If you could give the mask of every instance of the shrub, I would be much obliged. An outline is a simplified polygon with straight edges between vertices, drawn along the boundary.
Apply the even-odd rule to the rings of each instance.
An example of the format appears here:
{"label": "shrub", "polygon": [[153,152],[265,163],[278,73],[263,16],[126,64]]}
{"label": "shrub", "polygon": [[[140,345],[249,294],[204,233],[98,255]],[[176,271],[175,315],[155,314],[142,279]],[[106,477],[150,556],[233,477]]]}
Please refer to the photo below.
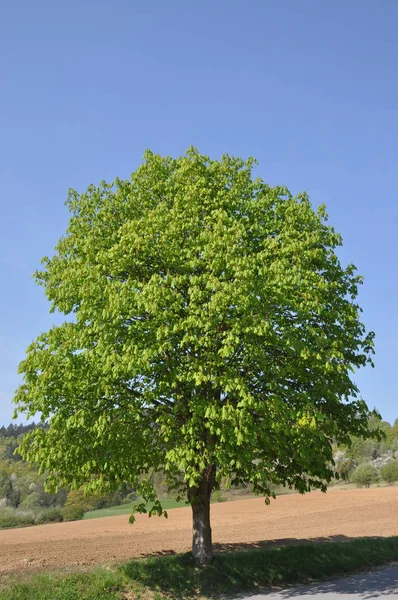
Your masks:
{"label": "shrub", "polygon": [[352,473],[355,469],[355,463],[353,459],[346,456],[346,451],[337,451],[333,457],[335,465],[335,469],[338,475],[338,479],[349,479]]}
{"label": "shrub", "polygon": [[393,484],[398,481],[398,461],[394,460],[385,466],[383,468],[381,471],[381,475],[383,480],[390,484]]}
{"label": "shrub", "polygon": [[33,511],[29,510],[25,511],[17,510],[11,507],[7,507],[0,510],[0,528],[8,528],[24,526],[30,525],[34,524],[35,520],[35,515]]}
{"label": "shrub", "polygon": [[15,511],[10,507],[2,507],[0,510],[0,528],[14,527],[17,526],[15,514]]}
{"label": "shrub", "polygon": [[15,485],[14,480],[6,474],[0,473],[0,498],[6,498],[8,506],[14,507],[18,506],[20,502],[21,496],[19,489]]}
{"label": "shrub", "polygon": [[14,486],[12,486],[12,488],[10,492],[7,496],[7,503],[10,505],[17,508],[20,502],[21,496],[19,489]]}
{"label": "shrub", "polygon": [[43,506],[43,500],[42,495],[38,492],[35,491],[30,494],[21,502],[20,507],[22,509],[30,509],[37,508]]}
{"label": "shrub", "polygon": [[64,519],[68,521],[77,520],[81,519],[84,515],[84,513],[89,511],[120,505],[123,501],[122,495],[118,492],[109,493],[98,496],[97,495],[85,496],[82,489],[68,491],[65,504],[62,512]]}
{"label": "shrub", "polygon": [[72,521],[79,520],[83,518],[85,512],[85,508],[80,504],[70,504],[65,506],[62,510],[63,521]]}
{"label": "shrub", "polygon": [[65,521],[70,521],[79,520],[83,517],[85,512],[94,509],[94,502],[92,498],[85,496],[82,489],[77,490],[72,490],[68,492],[65,505],[62,511],[62,514]]}
{"label": "shrub", "polygon": [[370,487],[371,483],[376,483],[379,479],[379,475],[377,470],[369,464],[361,464],[356,468],[351,477],[351,481],[357,484],[358,487]]}
{"label": "shrub", "polygon": [[37,512],[35,519],[35,524],[39,524],[55,522],[63,522],[64,518],[61,508],[46,508],[48,509],[43,509]]}
{"label": "shrub", "polygon": [[86,510],[90,510],[92,509],[96,510],[120,505],[123,503],[123,498],[119,492],[114,492],[112,493],[104,494],[100,496],[93,496],[85,500],[87,506]]}
{"label": "shrub", "polygon": [[53,508],[48,509],[44,508],[40,510],[34,509],[29,509],[23,510],[10,507],[0,508],[0,528],[10,528],[41,524],[51,522],[59,522],[63,520],[63,517],[61,509]]}
{"label": "shrub", "polygon": [[226,499],[223,495],[221,490],[215,490],[212,495],[212,502],[217,503],[226,501]]}

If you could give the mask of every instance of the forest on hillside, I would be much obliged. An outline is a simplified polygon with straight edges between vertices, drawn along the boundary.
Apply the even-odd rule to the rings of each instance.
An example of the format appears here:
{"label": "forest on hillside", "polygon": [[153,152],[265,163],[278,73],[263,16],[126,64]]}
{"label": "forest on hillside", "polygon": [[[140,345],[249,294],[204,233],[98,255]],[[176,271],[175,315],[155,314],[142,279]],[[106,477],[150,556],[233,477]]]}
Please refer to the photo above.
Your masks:
{"label": "forest on hillside", "polygon": [[[17,449],[24,435],[38,427],[46,427],[46,425],[32,423],[27,425],[11,424],[0,428],[0,528],[37,524],[54,521],[75,520],[82,518],[85,512],[96,509],[119,505],[136,499],[135,491],[126,483],[115,492],[98,496],[85,497],[82,490],[71,490],[64,488],[50,494],[45,488],[46,473],[39,474],[38,469],[22,460]],[[370,429],[380,429],[383,433],[381,441],[352,438],[349,447],[334,447],[334,459],[337,471],[342,480],[361,486],[368,487],[373,484],[394,484],[398,479],[398,418],[392,424],[372,417],[370,424]],[[161,499],[169,496],[168,491],[163,482],[163,473],[152,474],[152,481]],[[229,495],[227,481],[223,488],[215,492],[218,500],[228,499]],[[279,488],[274,488],[275,493],[279,492]]]}
{"label": "forest on hillside", "polygon": [[124,501],[130,501],[135,498],[133,490],[127,485],[121,486],[119,491],[94,497],[85,497],[82,490],[71,490],[63,488],[56,492],[50,493],[45,488],[46,473],[40,474],[37,468],[25,462],[18,453],[17,449],[24,435],[38,427],[46,427],[46,425],[33,423],[26,425],[12,425],[0,427],[0,528],[37,524],[67,520],[76,520],[81,519],[86,511],[103,508],[120,504]]}

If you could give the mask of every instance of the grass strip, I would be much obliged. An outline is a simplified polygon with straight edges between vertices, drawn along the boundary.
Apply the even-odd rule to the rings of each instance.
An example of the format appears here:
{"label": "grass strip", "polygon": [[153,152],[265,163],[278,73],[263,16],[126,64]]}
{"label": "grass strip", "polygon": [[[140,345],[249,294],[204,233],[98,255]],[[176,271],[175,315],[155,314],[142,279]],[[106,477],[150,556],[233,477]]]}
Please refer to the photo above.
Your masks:
{"label": "grass strip", "polygon": [[[111,516],[131,514],[133,512],[134,506],[138,503],[142,501],[138,499],[132,502],[112,507],[100,509],[93,510],[89,511],[84,514],[83,520],[87,520]],[[183,502],[178,502],[175,500],[170,499],[161,500],[162,507],[167,510],[174,508],[181,508],[188,506]],[[147,503],[147,508],[151,507],[153,503]]]}
{"label": "grass strip", "polygon": [[232,596],[242,592],[252,593],[270,586],[281,586],[322,580],[338,575],[344,575],[398,561],[398,537],[385,538],[363,538],[345,542],[331,542],[304,544],[261,550],[241,551],[218,554],[212,565],[206,568],[197,568],[189,554],[164,556],[131,561],[112,568],[100,568],[93,571],[68,574],[56,573],[45,573],[33,576],[22,582],[15,581],[11,578],[0,587],[0,600],[160,600],[166,598],[175,600],[210,599]]}

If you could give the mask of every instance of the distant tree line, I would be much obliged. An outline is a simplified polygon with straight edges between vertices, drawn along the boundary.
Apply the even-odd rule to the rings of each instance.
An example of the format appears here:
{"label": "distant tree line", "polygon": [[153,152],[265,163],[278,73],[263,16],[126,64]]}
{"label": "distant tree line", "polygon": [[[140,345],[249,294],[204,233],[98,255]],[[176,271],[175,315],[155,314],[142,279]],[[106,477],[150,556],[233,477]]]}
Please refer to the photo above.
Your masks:
{"label": "distant tree line", "polygon": [[0,438],[11,438],[9,437],[17,438],[21,435],[23,435],[34,430],[39,427],[48,428],[48,425],[44,423],[37,423],[33,422],[26,425],[22,424],[18,424],[12,423],[7,426],[0,427]]}

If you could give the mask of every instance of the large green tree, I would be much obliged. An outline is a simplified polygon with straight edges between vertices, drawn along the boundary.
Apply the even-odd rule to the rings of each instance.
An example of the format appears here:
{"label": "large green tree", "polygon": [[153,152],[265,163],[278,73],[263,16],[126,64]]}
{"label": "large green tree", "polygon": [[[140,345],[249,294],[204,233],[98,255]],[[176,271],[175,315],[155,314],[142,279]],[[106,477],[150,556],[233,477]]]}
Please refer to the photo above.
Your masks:
{"label": "large green tree", "polygon": [[25,458],[38,463],[50,473],[49,484],[83,486],[89,490],[117,487],[123,481],[134,483],[145,499],[153,500],[152,513],[163,513],[150,484],[150,471],[163,469],[170,486],[183,488],[193,513],[193,554],[202,565],[211,561],[210,494],[224,476],[236,484],[249,485],[269,501],[271,484],[284,484],[303,492],[324,486],[335,475],[331,442],[348,443],[350,434],[367,437],[369,412],[350,374],[371,360],[373,333],[366,333],[356,299],[360,280],[353,265],[342,266],[335,252],[342,239],[327,222],[324,206],[314,211],[306,194],[293,197],[285,187],[272,187],[252,177],[253,159],[246,161],[226,155],[218,162],[192,149],[177,159],[147,152],[142,165],[126,180],[91,185],[83,195],[71,190],[67,203],[71,216],[66,234],[59,241],[53,258],[43,258],[43,268],[36,275],[55,311],[69,316],[63,324],[41,334],[30,346],[20,368],[25,380],[16,394],[17,411],[39,416],[51,426],[37,429],[25,437],[21,451]]}

